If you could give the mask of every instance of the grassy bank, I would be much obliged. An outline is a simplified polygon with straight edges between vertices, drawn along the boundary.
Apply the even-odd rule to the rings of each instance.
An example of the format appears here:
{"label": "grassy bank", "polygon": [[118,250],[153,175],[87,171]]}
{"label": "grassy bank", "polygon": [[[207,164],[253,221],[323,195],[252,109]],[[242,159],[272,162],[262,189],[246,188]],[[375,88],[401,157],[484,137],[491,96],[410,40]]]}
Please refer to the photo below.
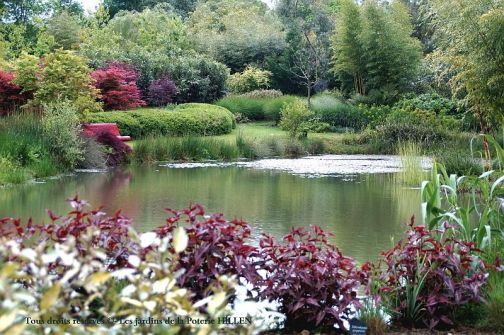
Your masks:
{"label": "grassy bank", "polygon": [[[196,161],[207,160],[231,160],[241,158],[251,159],[269,157],[294,157],[311,154],[398,154],[398,145],[383,145],[379,138],[365,141],[361,140],[367,133],[309,133],[307,138],[302,140],[289,140],[288,133],[273,125],[271,121],[238,124],[236,128],[229,134],[217,136],[184,138],[160,137],[152,137],[147,139],[132,141],[131,145],[135,148],[134,161],[138,163],[166,160]],[[435,157],[438,161],[447,162],[450,170],[457,172],[470,171],[477,173],[482,165],[471,159],[470,142],[474,134],[463,133],[449,138],[441,149],[437,146],[418,146],[417,150],[421,150],[423,154]],[[475,142],[475,151],[479,148],[479,144]]]}
{"label": "grassy bank", "polygon": [[50,153],[50,145],[44,136],[40,121],[37,117],[30,115],[20,115],[16,116],[3,118],[0,127],[0,185],[21,183],[33,178],[41,178],[55,175],[62,172],[64,169]]}

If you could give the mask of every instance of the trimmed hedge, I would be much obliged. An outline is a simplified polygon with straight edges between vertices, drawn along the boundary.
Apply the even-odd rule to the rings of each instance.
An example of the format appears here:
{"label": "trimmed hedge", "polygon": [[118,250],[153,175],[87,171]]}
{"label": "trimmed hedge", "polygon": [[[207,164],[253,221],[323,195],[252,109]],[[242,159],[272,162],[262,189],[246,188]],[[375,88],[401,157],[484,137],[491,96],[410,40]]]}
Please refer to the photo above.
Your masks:
{"label": "trimmed hedge", "polygon": [[88,122],[93,123],[116,123],[120,129],[121,135],[130,136],[136,139],[152,135],[169,135],[174,136],[193,135],[197,136],[216,135],[226,134],[232,131],[234,119],[230,111],[222,107],[206,104],[193,103],[189,104],[182,104],[171,110],[167,109],[140,109],[132,111],[121,111],[92,113],[88,117]]}

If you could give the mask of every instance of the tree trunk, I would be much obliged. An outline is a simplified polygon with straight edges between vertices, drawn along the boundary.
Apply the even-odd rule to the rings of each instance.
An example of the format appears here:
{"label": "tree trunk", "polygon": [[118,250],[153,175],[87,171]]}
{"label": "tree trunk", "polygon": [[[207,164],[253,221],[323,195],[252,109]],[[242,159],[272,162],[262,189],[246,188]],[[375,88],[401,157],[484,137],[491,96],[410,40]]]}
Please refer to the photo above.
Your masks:
{"label": "tree trunk", "polygon": [[309,79],[307,82],[307,97],[308,109],[312,110],[311,109],[311,97],[312,83]]}

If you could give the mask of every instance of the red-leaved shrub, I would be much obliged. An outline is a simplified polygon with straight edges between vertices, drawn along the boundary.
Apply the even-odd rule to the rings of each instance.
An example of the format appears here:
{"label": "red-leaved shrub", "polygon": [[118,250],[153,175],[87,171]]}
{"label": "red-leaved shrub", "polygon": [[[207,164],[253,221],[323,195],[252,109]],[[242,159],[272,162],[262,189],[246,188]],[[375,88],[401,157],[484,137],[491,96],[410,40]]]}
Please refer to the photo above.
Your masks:
{"label": "red-leaved shrub", "polygon": [[369,263],[364,264],[360,269],[352,258],[346,257],[327,240],[330,235],[317,226],[309,228],[293,228],[290,233],[284,237],[284,243],[279,243],[272,237],[266,234],[260,241],[260,253],[264,259],[261,268],[266,269],[266,276],[260,296],[271,301],[276,300],[280,303],[280,311],[287,316],[286,327],[292,329],[314,329],[318,327],[329,328],[338,323],[340,330],[344,329],[343,321],[349,318],[352,306],[358,308],[360,304],[357,295],[357,289],[368,282],[369,271]]}
{"label": "red-leaved shrub", "polygon": [[[222,214],[214,215],[206,215],[202,206],[196,205],[181,211],[167,210],[173,215],[167,219],[165,224],[153,230],[157,237],[169,239],[171,245],[176,226],[184,226],[189,239],[187,248],[180,254],[180,258],[175,268],[185,270],[181,276],[177,278],[178,285],[194,290],[194,302],[211,293],[207,288],[218,283],[217,278],[223,275],[236,275],[250,282],[256,282],[259,278],[251,258],[257,258],[256,248],[245,243],[251,232],[247,223],[239,220],[227,221]],[[144,259],[148,253],[159,251],[151,246],[143,248],[129,238],[129,232],[133,222],[117,212],[111,217],[107,217],[100,209],[91,211],[84,210],[88,203],[75,197],[69,200],[72,210],[65,218],[48,211],[51,220],[51,224],[35,224],[30,220],[25,226],[19,219],[5,218],[0,220],[0,238],[5,237],[19,240],[26,246],[35,246],[43,240],[63,242],[70,236],[76,237],[76,247],[83,256],[89,251],[83,245],[100,247],[105,250],[109,268],[114,269],[132,266],[128,262],[129,257],[134,255]],[[98,226],[100,234],[91,235],[91,243],[83,243],[84,235],[89,226]],[[175,249],[169,248],[170,253],[175,253]]]}
{"label": "red-leaved shrub", "polygon": [[226,221],[222,214],[205,215],[204,208],[198,204],[180,211],[166,209],[173,215],[166,220],[166,224],[154,230],[161,237],[170,236],[177,226],[184,226],[189,237],[188,246],[181,254],[177,269],[184,269],[184,273],[177,280],[179,286],[188,288],[196,294],[196,300],[208,294],[207,289],[211,283],[216,281],[217,277],[221,275],[236,275],[250,282],[255,282],[260,278],[251,259],[257,256],[257,249],[245,242],[251,235],[250,226],[245,222],[240,220]]}
{"label": "red-leaved shrub", "polygon": [[13,111],[16,107],[20,106],[26,103],[29,98],[28,94],[22,92],[22,88],[12,82],[15,77],[13,73],[0,70],[0,116],[8,114]]}
{"label": "red-leaved shrub", "polygon": [[124,110],[136,108],[147,105],[141,98],[141,94],[136,82],[138,78],[138,74],[134,67],[127,64],[119,63],[111,63],[105,67],[95,70],[91,74],[95,82],[95,87],[99,89],[106,110]]}
{"label": "red-leaved shrub", "polygon": [[[464,241],[451,237],[446,232],[439,238],[440,231],[430,231],[424,226],[415,226],[413,217],[407,232],[407,240],[399,242],[396,246],[382,254],[382,259],[377,267],[379,278],[378,284],[381,295],[381,299],[392,312],[393,320],[407,327],[415,327],[426,326],[430,328],[449,326],[453,324],[451,318],[452,314],[457,308],[470,302],[482,302],[482,287],[487,281],[485,266],[478,256],[481,252],[476,249],[473,242]],[[445,223],[445,230],[453,228]]]}
{"label": "red-leaved shrub", "polygon": [[172,102],[174,97],[177,93],[177,88],[175,84],[167,75],[162,78],[152,81],[149,87],[149,104],[153,106],[164,106]]}
{"label": "red-leaved shrub", "polygon": [[107,157],[106,164],[109,166],[117,166],[121,164],[127,160],[128,156],[132,151],[131,147],[126,144],[110,131],[104,130],[96,133],[94,137],[97,142],[101,144],[110,149],[107,153]]}
{"label": "red-leaved shrub", "polygon": [[73,210],[66,216],[58,216],[48,210],[48,213],[51,223],[47,224],[34,224],[30,218],[26,225],[22,224],[20,219],[6,218],[0,219],[0,237],[6,237],[10,239],[16,239],[21,241],[24,247],[36,246],[42,241],[50,240],[51,241],[62,243],[70,236],[74,236],[76,240],[76,248],[82,256],[89,251],[86,244],[82,244],[83,235],[89,226],[94,226],[99,228],[100,234],[96,234],[90,237],[92,245],[106,250],[109,267],[112,269],[128,266],[127,260],[131,251],[137,249],[130,241],[128,235],[129,227],[133,224],[131,220],[121,215],[119,211],[109,218],[100,209],[90,211],[86,210],[87,202],[76,197],[68,200]]}

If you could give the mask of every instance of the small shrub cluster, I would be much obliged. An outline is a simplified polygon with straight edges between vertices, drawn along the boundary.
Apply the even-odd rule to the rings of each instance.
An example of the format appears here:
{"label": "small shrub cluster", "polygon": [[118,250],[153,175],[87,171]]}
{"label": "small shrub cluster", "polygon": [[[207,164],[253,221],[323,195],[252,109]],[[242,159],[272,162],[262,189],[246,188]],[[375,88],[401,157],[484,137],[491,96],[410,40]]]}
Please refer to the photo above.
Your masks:
{"label": "small shrub cluster", "polygon": [[453,323],[452,317],[457,308],[471,302],[482,302],[482,288],[488,280],[484,264],[478,256],[479,252],[474,243],[458,239],[447,234],[440,238],[436,236],[437,232],[428,230],[425,226],[414,226],[413,218],[406,236],[408,240],[399,242],[395,247],[383,253],[383,259],[378,266],[380,285],[381,298],[392,314],[393,319],[407,327],[417,327],[426,326],[430,329],[437,327],[451,327]]}
{"label": "small shrub cluster", "polygon": [[134,68],[124,63],[118,63],[116,62],[108,64],[105,68],[100,68],[92,72],[91,75],[94,80],[95,87],[100,91],[101,99],[104,103],[104,108],[107,110],[126,110],[140,107],[146,105],[146,104],[141,98],[140,92],[137,86],[138,74]]}
{"label": "small shrub cluster", "polygon": [[243,72],[234,74],[229,76],[226,83],[230,91],[234,94],[240,94],[250,92],[256,90],[263,89],[267,89],[269,86],[270,78],[273,73],[249,65]]}
{"label": "small shrub cluster", "polygon": [[51,153],[59,160],[60,164],[70,169],[76,166],[83,158],[84,153],[82,140],[80,136],[80,124],[78,112],[74,106],[69,102],[57,102],[55,103],[44,105],[44,111],[41,122],[44,135],[50,145]]}
{"label": "small shrub cluster", "polygon": [[227,110],[221,107],[205,104],[182,104],[173,110],[163,109],[143,109],[125,112],[110,112],[94,113],[90,115],[88,121],[94,123],[117,123],[122,135],[127,135],[137,139],[140,138],[155,135],[170,135],[174,136],[189,135],[197,135],[201,136],[226,134],[232,131],[233,123],[233,115]]}
{"label": "small shrub cluster", "polygon": [[329,235],[317,226],[309,229],[302,228],[292,229],[290,233],[283,238],[284,243],[278,243],[273,237],[266,235],[260,241],[260,247],[264,260],[262,266],[266,271],[266,275],[263,281],[264,289],[260,291],[261,297],[273,301],[279,301],[281,306],[280,311],[287,316],[286,327],[297,330],[323,328],[330,329],[336,323],[340,330],[344,329],[343,320],[348,320],[351,312],[351,307],[359,307],[360,303],[357,297],[357,290],[363,285],[367,285],[369,264],[364,264],[360,270],[353,259],[343,256],[340,251],[328,242]]}
{"label": "small shrub cluster", "polygon": [[0,70],[0,116],[3,116],[12,112],[18,107],[25,104],[29,98],[28,94],[22,92],[22,88],[19,86],[13,83],[15,77],[14,73]]}
{"label": "small shrub cluster", "polygon": [[162,78],[152,81],[149,87],[148,100],[150,105],[159,107],[161,106],[165,106],[173,102],[174,98],[178,91],[175,83],[171,80],[169,76],[163,76]]}
{"label": "small shrub cluster", "polygon": [[[155,323],[135,327],[118,324],[109,324],[109,318],[123,319],[125,313],[163,319],[174,314],[187,313],[193,318],[197,316],[215,318],[229,313],[227,305],[235,295],[233,288],[238,278],[252,285],[260,294],[255,297],[280,302],[281,310],[287,313],[289,327],[299,328],[291,321],[304,321],[304,325],[311,327],[322,326],[328,328],[336,323],[342,328],[352,306],[359,307],[356,290],[368,281],[368,264],[358,269],[353,259],[344,256],[328,242],[328,235],[318,227],[294,229],[280,244],[269,236],[263,236],[258,247],[248,243],[251,232],[250,225],[240,220],[227,221],[222,215],[206,215],[203,207],[196,205],[180,211],[168,209],[170,214],[165,224],[139,236],[133,228],[131,220],[117,212],[110,217],[98,210],[86,210],[87,203],[75,197],[69,200],[72,210],[67,216],[61,217],[49,211],[50,224],[21,223],[19,219],[6,218],[0,220],[0,262],[2,269],[0,297],[12,299],[6,311],[14,315],[3,328],[15,327],[23,310],[36,313],[43,320],[52,315],[69,319],[95,319],[104,321],[103,326],[112,327],[118,334],[139,332],[144,333],[157,327]],[[240,333],[243,326],[214,325],[212,329],[218,332]],[[189,333],[193,330],[210,327],[185,323],[180,330]],[[68,324],[36,325],[62,331],[68,329]],[[31,294],[20,294],[29,288]]]}
{"label": "small shrub cluster", "polygon": [[297,138],[302,131],[306,131],[306,129],[302,129],[302,125],[307,121],[309,117],[313,115],[311,111],[308,108],[304,101],[300,100],[285,104],[282,108],[281,111],[280,127],[284,130],[288,131],[291,138]]}

